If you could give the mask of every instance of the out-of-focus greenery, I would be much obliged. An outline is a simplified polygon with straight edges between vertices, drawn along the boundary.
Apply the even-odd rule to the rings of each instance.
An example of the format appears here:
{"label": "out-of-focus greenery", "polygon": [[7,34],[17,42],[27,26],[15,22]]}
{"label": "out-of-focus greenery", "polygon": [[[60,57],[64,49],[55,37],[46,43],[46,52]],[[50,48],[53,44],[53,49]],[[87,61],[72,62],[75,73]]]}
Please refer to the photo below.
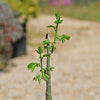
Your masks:
{"label": "out-of-focus greenery", "polygon": [[89,5],[85,6],[80,5],[76,6],[75,5],[69,6],[59,6],[53,7],[55,6],[47,5],[46,7],[42,8],[41,9],[41,13],[46,14],[54,14],[55,11],[59,11],[63,16],[65,16],[78,19],[83,20],[89,20],[96,21],[100,22],[100,2],[96,3],[93,3]]}
{"label": "out-of-focus greenery", "polygon": [[13,47],[12,44],[15,44],[18,40],[22,40],[21,39],[24,35],[23,30],[17,19],[14,17],[13,13],[10,8],[8,4],[6,3],[2,3],[0,0],[0,70],[5,69],[3,68],[7,67],[8,63],[8,60],[12,57],[14,49],[13,51]]}
{"label": "out-of-focus greenery", "polygon": [[100,0],[73,0],[74,4],[77,5],[89,5],[89,4],[98,2]]}
{"label": "out-of-focus greenery", "polygon": [[40,0],[39,6],[40,5],[42,7],[46,6],[48,2],[48,0]]}
{"label": "out-of-focus greenery", "polygon": [[19,12],[20,15],[24,15],[22,14],[26,15],[26,18],[30,17],[28,16],[37,17],[39,13],[39,4],[40,0],[4,0],[4,1],[9,3],[11,7],[11,9],[15,12]]}

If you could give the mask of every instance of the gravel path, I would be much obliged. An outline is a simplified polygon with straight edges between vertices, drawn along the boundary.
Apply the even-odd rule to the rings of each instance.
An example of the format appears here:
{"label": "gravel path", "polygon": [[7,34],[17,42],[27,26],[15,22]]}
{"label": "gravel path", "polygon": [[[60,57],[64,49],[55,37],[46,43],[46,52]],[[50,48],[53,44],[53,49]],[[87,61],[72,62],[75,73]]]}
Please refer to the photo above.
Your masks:
{"label": "gravel path", "polygon": [[[56,51],[51,59],[51,61],[52,65],[56,67],[54,71],[52,73],[52,95],[53,99],[51,100],[100,100],[100,30],[100,24],[95,22],[93,22],[81,21],[68,18],[63,18],[64,22],[60,25],[59,34],[66,34],[71,35],[71,40],[64,43],[65,44],[59,43],[58,43]],[[19,57],[15,59],[14,59],[10,62],[15,62],[16,66],[9,67],[8,71],[4,72],[0,72],[0,100],[45,100],[45,84],[44,80],[40,85],[36,82],[32,81],[32,79],[36,73],[38,73],[37,69],[34,73],[30,73],[32,72],[26,70],[26,65],[31,62],[34,61],[38,61],[38,57],[36,54],[32,54],[33,48],[29,46],[28,47],[28,52],[26,56]],[[54,20],[54,16],[46,15],[42,15],[37,19],[31,19],[28,24],[28,27],[35,28],[36,31],[39,32],[45,33],[46,29],[45,27],[49,24]],[[33,42],[38,42],[33,37]]]}

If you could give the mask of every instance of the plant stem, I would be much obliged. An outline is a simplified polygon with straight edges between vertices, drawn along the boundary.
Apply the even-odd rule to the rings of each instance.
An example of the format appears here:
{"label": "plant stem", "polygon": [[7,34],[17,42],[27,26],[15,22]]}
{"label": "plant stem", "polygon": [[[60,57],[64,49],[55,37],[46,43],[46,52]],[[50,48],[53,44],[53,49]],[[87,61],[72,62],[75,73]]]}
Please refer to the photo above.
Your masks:
{"label": "plant stem", "polygon": [[58,27],[58,23],[56,26],[55,32],[54,43],[56,42],[57,33]]}
{"label": "plant stem", "polygon": [[42,76],[43,74],[43,69],[42,58],[40,58],[41,68]]}
{"label": "plant stem", "polygon": [[[51,79],[50,66],[50,57],[47,57],[47,74],[49,77],[47,81],[46,82],[46,100],[52,100],[51,91]],[[50,54],[50,51],[49,46],[51,45],[47,44],[47,54]]]}

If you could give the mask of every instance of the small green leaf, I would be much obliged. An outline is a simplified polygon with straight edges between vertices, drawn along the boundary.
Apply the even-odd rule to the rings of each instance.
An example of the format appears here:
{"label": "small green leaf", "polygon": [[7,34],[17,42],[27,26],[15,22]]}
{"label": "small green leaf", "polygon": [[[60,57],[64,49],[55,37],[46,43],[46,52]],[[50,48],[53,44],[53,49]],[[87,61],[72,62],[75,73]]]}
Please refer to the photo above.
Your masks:
{"label": "small green leaf", "polygon": [[68,36],[64,34],[64,35],[61,36],[61,37],[66,39],[69,40],[70,38],[70,36]]}
{"label": "small green leaf", "polygon": [[44,54],[43,57],[50,57],[50,54]]}
{"label": "small green leaf", "polygon": [[44,42],[43,40],[43,45],[49,44],[51,42],[49,40],[45,40]]}
{"label": "small green leaf", "polygon": [[44,46],[43,49],[46,49],[47,47],[48,46]]}
{"label": "small green leaf", "polygon": [[55,70],[55,68],[51,66],[50,68],[51,72],[54,68]]}
{"label": "small green leaf", "polygon": [[31,69],[32,73],[37,65],[38,68],[39,66],[40,68],[40,64],[38,63],[31,63],[27,66],[27,70],[30,70]]}
{"label": "small green leaf", "polygon": [[60,19],[60,15],[59,12],[55,12],[56,19],[59,20]]}
{"label": "small green leaf", "polygon": [[62,23],[63,20],[61,20],[60,19],[59,24]]}
{"label": "small green leaf", "polygon": [[62,23],[63,20],[59,20],[61,19],[57,20],[53,23],[58,24]]}
{"label": "small green leaf", "polygon": [[27,70],[30,70],[30,68],[32,72],[33,72],[36,66],[36,63],[31,63],[27,66]]}
{"label": "small green leaf", "polygon": [[43,79],[48,80],[49,76],[48,75],[44,73],[43,75]]}
{"label": "small green leaf", "polygon": [[55,12],[55,15],[56,17],[59,16],[59,12]]}
{"label": "small green leaf", "polygon": [[39,85],[41,82],[41,80],[42,76],[40,75],[39,74],[38,79]]}
{"label": "small green leaf", "polygon": [[64,35],[57,37],[57,40],[62,41],[62,43],[64,43],[66,38],[66,40],[69,40],[70,38],[70,36]]}
{"label": "small green leaf", "polygon": [[36,66],[39,67],[40,67],[40,64],[38,62]]}
{"label": "small green leaf", "polygon": [[41,46],[38,47],[39,52],[43,51],[42,50]]}
{"label": "small green leaf", "polygon": [[35,51],[39,54],[41,53],[37,50]]}
{"label": "small green leaf", "polygon": [[35,78],[35,82],[36,81],[38,80],[39,74],[37,74]]}
{"label": "small green leaf", "polygon": [[36,50],[38,54],[41,54],[42,52],[42,47],[40,46],[39,45],[38,50]]}
{"label": "small green leaf", "polygon": [[47,69],[45,68],[43,68],[45,74],[47,71]]}
{"label": "small green leaf", "polygon": [[57,38],[57,40],[61,41],[62,39],[62,37],[60,36],[55,38]]}
{"label": "small green leaf", "polygon": [[36,81],[38,80],[39,84],[41,83],[42,75],[38,74],[37,74],[35,78],[35,82]]}
{"label": "small green leaf", "polygon": [[49,25],[48,28],[53,28],[55,31],[55,26],[51,25]]}
{"label": "small green leaf", "polygon": [[57,20],[53,22],[56,24],[59,24],[59,21]]}
{"label": "small green leaf", "polygon": [[65,41],[64,37],[63,39],[62,37],[62,43],[66,42]]}

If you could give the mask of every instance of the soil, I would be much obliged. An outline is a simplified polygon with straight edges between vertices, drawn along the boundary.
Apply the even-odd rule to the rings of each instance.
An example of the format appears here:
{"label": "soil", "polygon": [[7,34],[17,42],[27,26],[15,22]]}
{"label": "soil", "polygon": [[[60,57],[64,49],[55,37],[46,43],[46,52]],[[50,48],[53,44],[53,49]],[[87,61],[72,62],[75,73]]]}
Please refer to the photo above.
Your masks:
{"label": "soil", "polygon": [[[82,21],[63,17],[64,21],[60,26],[59,29],[59,35],[63,34],[70,35],[71,37],[70,41],[66,41],[63,45],[62,43],[58,42],[56,51],[55,51],[53,56],[51,58],[51,62],[52,66],[56,66],[54,71],[52,71],[52,100],[100,100],[100,23],[94,22]],[[16,63],[11,66],[9,66],[7,71],[0,72],[0,100],[45,100],[45,83],[43,80],[39,86],[38,82],[32,81],[33,77],[38,73],[38,70],[35,70],[34,73],[30,73],[32,72],[26,70],[27,64],[34,61],[37,62],[38,60],[38,56],[33,50],[37,47],[33,47],[29,45],[27,47],[27,55],[13,59],[9,62],[12,63]],[[29,30],[34,29],[38,32],[37,33],[41,32],[44,36],[47,30],[46,26],[53,23],[51,22],[55,20],[54,16],[48,15],[41,15],[39,18],[35,19],[30,19],[30,20],[28,24],[28,28]],[[45,39],[41,37],[39,39],[35,39],[35,37],[33,37],[32,42],[37,43]]]}

